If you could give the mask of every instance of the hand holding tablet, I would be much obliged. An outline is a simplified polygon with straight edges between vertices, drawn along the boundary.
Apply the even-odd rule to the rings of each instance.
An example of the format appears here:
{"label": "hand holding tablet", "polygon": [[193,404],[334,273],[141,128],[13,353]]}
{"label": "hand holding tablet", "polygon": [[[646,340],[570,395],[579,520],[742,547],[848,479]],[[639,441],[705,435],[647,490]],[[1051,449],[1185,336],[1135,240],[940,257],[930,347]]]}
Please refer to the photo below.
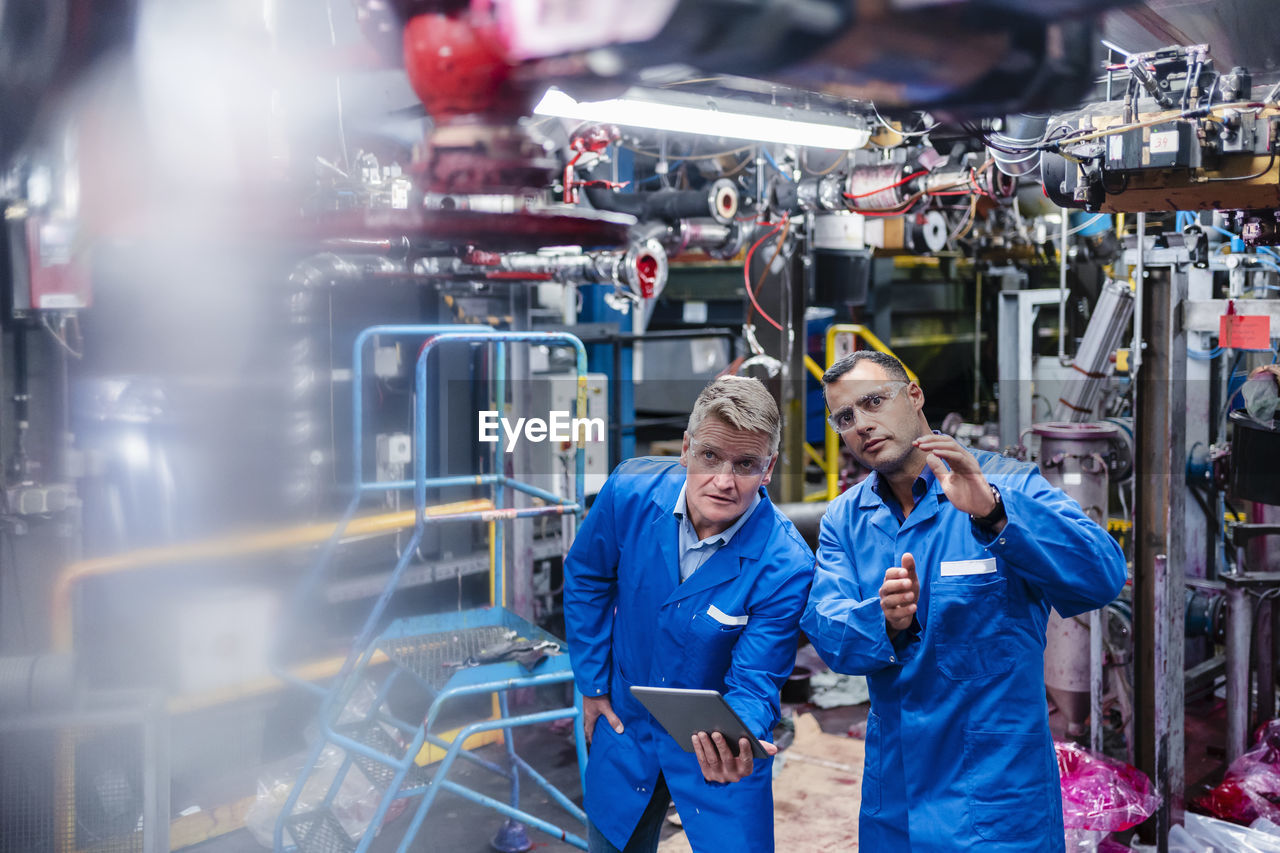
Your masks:
{"label": "hand holding tablet", "polygon": [[[747,739],[752,757],[764,759],[771,754],[740,720],[721,694],[713,690],[631,686],[631,692],[649,711],[686,752],[697,752],[693,746],[694,736],[701,732],[709,735],[720,734],[728,747],[730,754],[737,758],[740,740]],[[708,748],[712,739],[702,745]]]}

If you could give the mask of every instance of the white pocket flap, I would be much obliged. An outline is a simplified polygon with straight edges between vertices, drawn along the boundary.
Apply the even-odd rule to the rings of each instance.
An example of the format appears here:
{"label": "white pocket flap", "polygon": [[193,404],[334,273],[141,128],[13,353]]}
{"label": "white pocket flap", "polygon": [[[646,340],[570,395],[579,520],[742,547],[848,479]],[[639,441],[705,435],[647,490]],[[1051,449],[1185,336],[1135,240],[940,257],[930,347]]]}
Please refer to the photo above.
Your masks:
{"label": "white pocket flap", "polygon": [[709,616],[721,624],[729,626],[745,626],[748,622],[749,618],[747,615],[733,616],[726,614],[714,605],[710,605],[707,612]]}
{"label": "white pocket flap", "polygon": [[956,561],[942,561],[940,576],[961,576],[993,573],[997,571],[995,557],[985,559]]}

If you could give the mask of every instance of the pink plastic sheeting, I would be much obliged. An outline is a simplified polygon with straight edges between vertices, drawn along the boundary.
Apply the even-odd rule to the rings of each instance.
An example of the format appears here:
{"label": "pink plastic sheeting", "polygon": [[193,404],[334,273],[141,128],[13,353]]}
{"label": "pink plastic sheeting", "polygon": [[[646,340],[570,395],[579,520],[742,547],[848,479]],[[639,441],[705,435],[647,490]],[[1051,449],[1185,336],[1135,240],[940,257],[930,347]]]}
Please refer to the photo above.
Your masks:
{"label": "pink plastic sheeting", "polygon": [[1121,831],[1137,825],[1152,815],[1160,803],[1160,797],[1154,793],[1148,776],[1130,765],[1090,751],[1074,743],[1054,742],[1061,780],[1065,828],[1111,832]]}
{"label": "pink plastic sheeting", "polygon": [[1255,746],[1240,756],[1229,766],[1222,783],[1192,804],[1197,809],[1224,820],[1248,825],[1261,816],[1280,824],[1280,720],[1273,720],[1258,729],[1255,738]]}

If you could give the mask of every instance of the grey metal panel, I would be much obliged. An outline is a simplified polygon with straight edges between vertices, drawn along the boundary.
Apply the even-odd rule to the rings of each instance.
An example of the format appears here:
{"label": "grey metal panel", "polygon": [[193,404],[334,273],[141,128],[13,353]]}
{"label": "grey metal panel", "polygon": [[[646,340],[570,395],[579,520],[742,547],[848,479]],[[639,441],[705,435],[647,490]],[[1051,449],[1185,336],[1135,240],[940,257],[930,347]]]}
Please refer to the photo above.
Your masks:
{"label": "grey metal panel", "polygon": [[1140,372],[1134,377],[1136,422],[1134,609],[1136,719],[1135,763],[1154,780],[1162,797],[1154,829],[1158,850],[1166,850],[1169,828],[1182,820],[1184,788],[1184,672],[1185,546],[1182,531],[1185,491],[1182,482],[1186,453],[1184,430],[1186,414],[1185,389],[1186,340],[1176,318],[1186,294],[1186,276],[1148,259],[1138,285],[1144,290],[1141,336],[1146,348]]}
{"label": "grey metal panel", "polygon": [[[1228,300],[1200,300],[1188,301],[1184,304],[1183,317],[1184,330],[1190,332],[1207,332],[1216,334],[1219,330],[1219,318],[1227,313]],[[1272,333],[1280,326],[1280,300],[1239,299],[1233,301],[1235,313],[1243,315],[1271,317]]]}
{"label": "grey metal panel", "polygon": [[1060,293],[1056,288],[1018,291],[1001,291],[998,312],[998,389],[1000,398],[999,417],[1001,447],[1017,445],[1020,432],[1030,426],[1033,420],[1031,395],[1034,328],[1041,306],[1058,303]]}

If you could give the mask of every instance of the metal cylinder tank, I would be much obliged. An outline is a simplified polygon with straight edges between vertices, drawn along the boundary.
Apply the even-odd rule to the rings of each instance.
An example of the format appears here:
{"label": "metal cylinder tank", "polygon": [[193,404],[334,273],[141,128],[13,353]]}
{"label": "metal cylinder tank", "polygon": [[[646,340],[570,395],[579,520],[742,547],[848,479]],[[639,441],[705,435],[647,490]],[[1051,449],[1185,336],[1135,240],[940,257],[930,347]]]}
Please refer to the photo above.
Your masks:
{"label": "metal cylinder tank", "polygon": [[[1108,506],[1109,460],[1113,446],[1121,437],[1120,427],[1111,423],[1079,423],[1051,422],[1033,425],[1032,431],[1040,438],[1039,466],[1047,480],[1076,500],[1093,520],[1105,526]],[[1067,720],[1067,734],[1079,737],[1085,734],[1090,711],[1090,634],[1087,616],[1063,619],[1055,610],[1050,613],[1046,634],[1045,680],[1050,699]]]}

